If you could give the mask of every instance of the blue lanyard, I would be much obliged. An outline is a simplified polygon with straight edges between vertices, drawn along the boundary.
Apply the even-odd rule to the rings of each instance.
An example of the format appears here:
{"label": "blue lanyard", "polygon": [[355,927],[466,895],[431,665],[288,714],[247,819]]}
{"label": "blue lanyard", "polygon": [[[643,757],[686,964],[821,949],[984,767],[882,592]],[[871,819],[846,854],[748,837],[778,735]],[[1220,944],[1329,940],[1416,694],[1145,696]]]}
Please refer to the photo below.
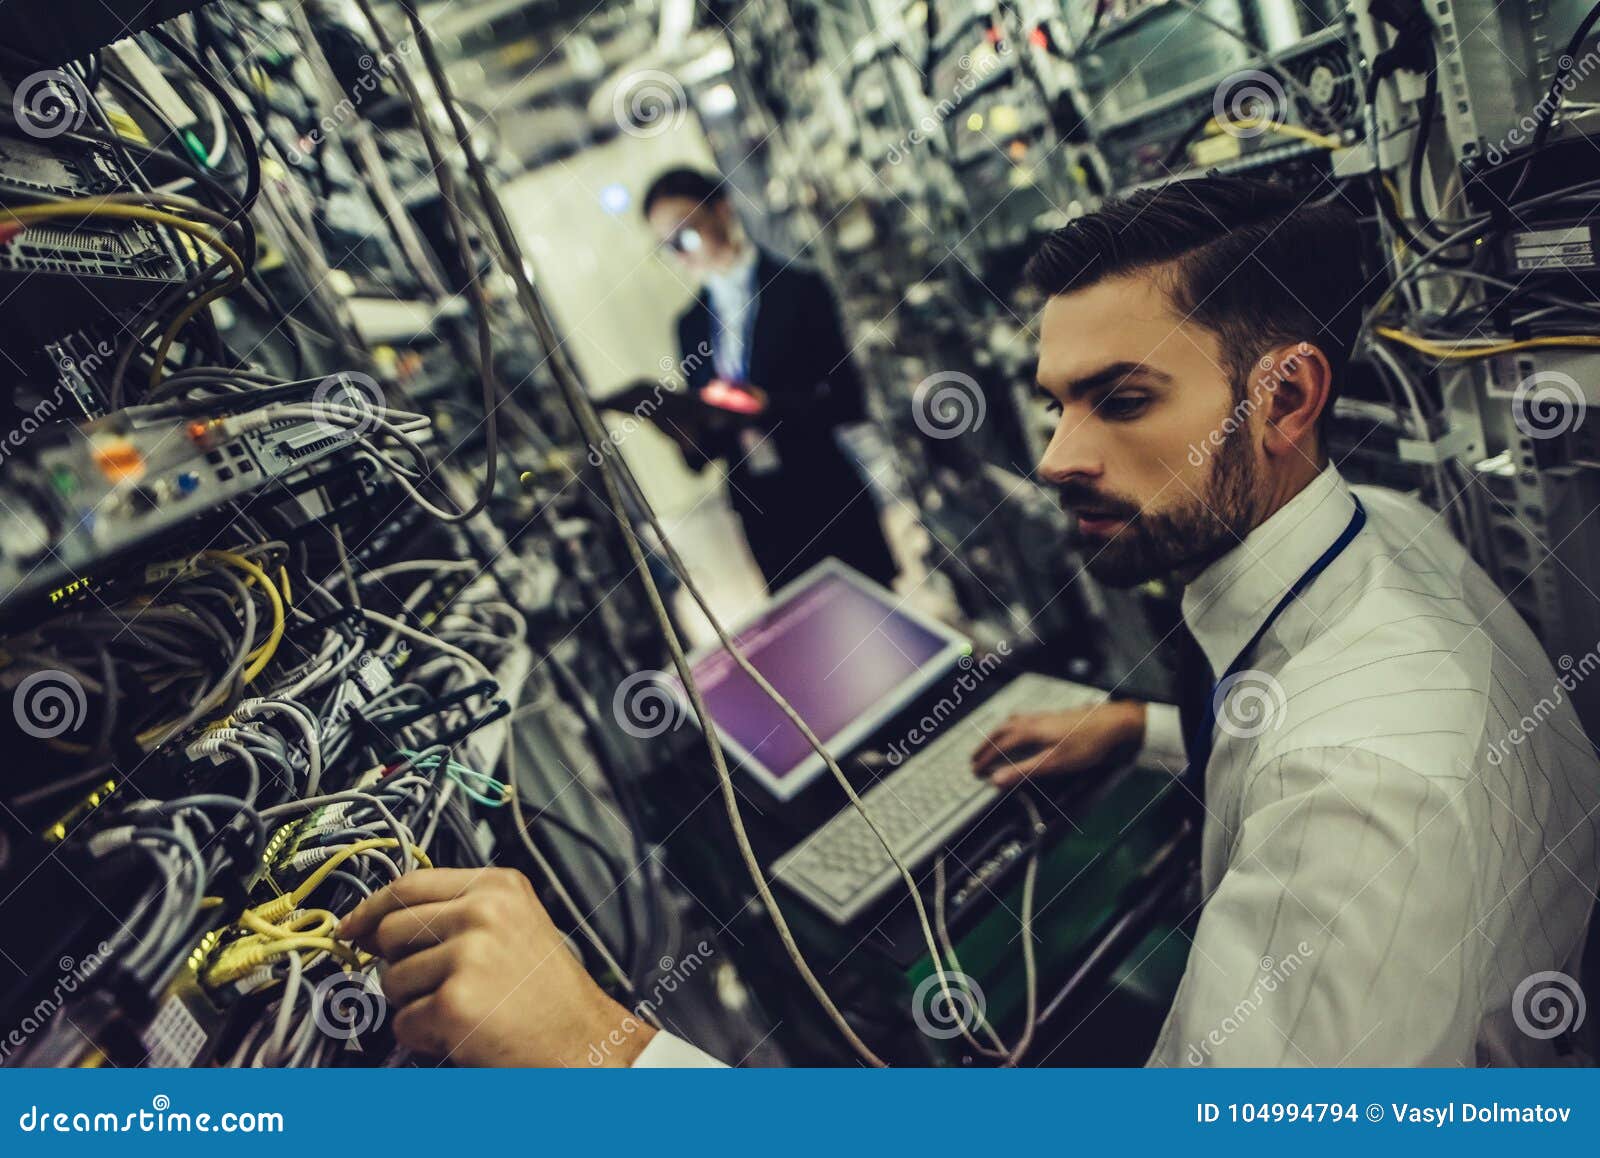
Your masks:
{"label": "blue lanyard", "polygon": [[1358,497],[1352,495],[1355,510],[1345,530],[1296,582],[1272,610],[1224,673],[1213,685],[1204,707],[1203,717],[1187,746],[1188,764],[1184,775],[1198,796],[1213,747],[1213,736],[1216,726],[1218,693],[1229,680],[1247,667],[1255,648],[1283,611],[1309,587],[1346,549],[1366,523],[1367,514]]}

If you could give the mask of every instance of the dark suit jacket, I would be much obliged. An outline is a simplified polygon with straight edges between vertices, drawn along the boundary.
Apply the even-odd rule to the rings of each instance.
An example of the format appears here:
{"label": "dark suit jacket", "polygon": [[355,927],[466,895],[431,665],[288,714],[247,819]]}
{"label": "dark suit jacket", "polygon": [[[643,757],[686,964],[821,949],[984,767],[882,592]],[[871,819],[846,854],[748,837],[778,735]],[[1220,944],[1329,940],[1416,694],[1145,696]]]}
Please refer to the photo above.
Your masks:
{"label": "dark suit jacket", "polygon": [[[727,460],[732,504],[745,526],[747,538],[771,590],[826,556],[835,556],[880,582],[889,583],[897,571],[865,480],[834,441],[834,428],[865,419],[862,383],[850,358],[832,293],[817,272],[783,262],[762,250],[756,268],[756,312],[747,355],[749,383],[767,392],[769,409],[754,417],[738,416],[703,405],[691,437],[706,457]],[[717,375],[713,357],[715,326],[708,292],[703,294],[677,322],[684,375],[692,398]],[[765,435],[781,461],[776,471],[761,471],[761,450],[748,457],[740,433],[750,427]]]}

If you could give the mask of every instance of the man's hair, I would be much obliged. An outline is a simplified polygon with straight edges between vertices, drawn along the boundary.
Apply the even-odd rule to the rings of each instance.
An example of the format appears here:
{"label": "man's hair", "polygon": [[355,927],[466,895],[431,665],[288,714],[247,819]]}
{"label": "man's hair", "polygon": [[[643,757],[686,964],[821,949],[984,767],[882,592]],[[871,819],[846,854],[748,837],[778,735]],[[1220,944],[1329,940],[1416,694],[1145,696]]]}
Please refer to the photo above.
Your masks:
{"label": "man's hair", "polygon": [[725,200],[726,194],[723,181],[713,174],[687,167],[677,167],[668,170],[657,176],[647,189],[642,202],[642,212],[647,219],[655,203],[667,197],[681,197],[709,205]]}
{"label": "man's hair", "polygon": [[1306,204],[1289,190],[1262,182],[1222,176],[1175,182],[1108,202],[1098,211],[1052,233],[1026,265],[1024,279],[1051,297],[1083,289],[1109,277],[1145,271],[1158,275],[1177,312],[1210,330],[1219,337],[1236,392],[1243,389],[1256,358],[1275,346],[1304,341],[1321,349],[1333,369],[1333,390],[1323,414],[1324,421],[1331,412],[1359,329],[1364,284],[1359,229],[1353,214],[1335,205]]}

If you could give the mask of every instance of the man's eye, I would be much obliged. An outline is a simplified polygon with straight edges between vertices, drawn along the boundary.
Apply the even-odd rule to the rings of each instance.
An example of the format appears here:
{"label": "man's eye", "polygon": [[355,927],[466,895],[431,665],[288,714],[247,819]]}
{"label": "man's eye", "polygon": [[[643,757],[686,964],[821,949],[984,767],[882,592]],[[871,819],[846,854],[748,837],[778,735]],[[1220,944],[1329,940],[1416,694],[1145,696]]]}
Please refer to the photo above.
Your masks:
{"label": "man's eye", "polygon": [[1052,416],[1060,416],[1063,412],[1063,406],[1059,401],[1052,398],[1044,399],[1044,408],[1046,413]]}
{"label": "man's eye", "polygon": [[1103,399],[1097,408],[1099,414],[1108,421],[1129,420],[1138,417],[1147,407],[1149,400],[1146,395],[1114,394]]}

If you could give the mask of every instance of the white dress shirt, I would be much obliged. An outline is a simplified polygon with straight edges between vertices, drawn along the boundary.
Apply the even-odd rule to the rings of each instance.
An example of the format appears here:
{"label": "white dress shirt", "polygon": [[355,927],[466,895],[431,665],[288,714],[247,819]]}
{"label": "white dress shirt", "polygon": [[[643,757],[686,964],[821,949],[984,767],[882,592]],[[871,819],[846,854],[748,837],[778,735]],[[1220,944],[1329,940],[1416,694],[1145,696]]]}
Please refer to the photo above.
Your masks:
{"label": "white dress shirt", "polygon": [[[1361,487],[1367,526],[1265,634],[1233,696],[1224,696],[1205,782],[1201,869],[1204,904],[1185,974],[1149,1064],[1279,1066],[1548,1064],[1558,1059],[1554,1039],[1531,1036],[1547,1028],[1530,1004],[1544,981],[1517,988],[1537,973],[1560,970],[1573,978],[1600,876],[1595,855],[1600,766],[1569,702],[1575,672],[1559,679],[1540,644],[1500,591],[1452,536],[1443,517],[1394,491]],[[1332,466],[1185,589],[1182,615],[1217,675],[1225,671],[1272,608],[1348,525],[1354,508],[1351,489]],[[1183,763],[1175,709],[1150,710],[1146,747]]]}
{"label": "white dress shirt", "polygon": [[[1558,674],[1530,630],[1433,511],[1391,490],[1361,487],[1368,521],[1347,547],[1269,628],[1222,707],[1205,779],[1201,869],[1204,903],[1182,983],[1150,1060],[1150,1065],[1318,1066],[1548,1064],[1558,1061],[1557,1038],[1542,1037],[1552,1007],[1535,1004],[1553,984],[1535,975],[1558,970],[1573,978],[1600,876],[1596,833],[1600,765],[1570,706],[1569,689],[1600,662],[1593,651]],[[1351,489],[1331,466],[1185,589],[1182,615],[1218,675],[1225,671],[1283,596],[1348,526],[1354,509]],[[1151,704],[1142,761],[1181,770],[1185,762],[1176,708]],[[661,1032],[636,1065],[705,1065],[707,1055]]]}
{"label": "white dress shirt", "polygon": [[734,266],[727,271],[709,274],[705,280],[714,321],[713,361],[718,376],[726,381],[740,384],[748,380],[748,340],[758,296],[756,277],[759,253],[754,245],[746,243],[742,254]]}

